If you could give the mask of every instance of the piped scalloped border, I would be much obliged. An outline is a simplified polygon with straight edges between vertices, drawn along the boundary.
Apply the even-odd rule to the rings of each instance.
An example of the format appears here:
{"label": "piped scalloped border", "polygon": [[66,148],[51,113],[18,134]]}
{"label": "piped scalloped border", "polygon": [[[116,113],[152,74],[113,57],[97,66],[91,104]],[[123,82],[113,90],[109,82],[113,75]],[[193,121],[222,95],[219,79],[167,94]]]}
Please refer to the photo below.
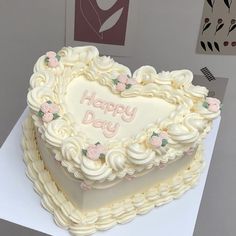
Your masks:
{"label": "piped scalloped border", "polygon": [[[187,152],[189,148],[194,148],[201,142],[205,135],[210,129],[212,119],[216,118],[220,113],[214,103],[210,110],[203,106],[207,95],[208,90],[204,87],[192,85],[193,73],[188,70],[180,70],[169,72],[164,72],[158,73],[152,66],[143,66],[139,68],[132,74],[128,67],[114,61],[111,57],[103,56],[99,56],[98,50],[92,46],[85,46],[83,47],[64,47],[57,53],[60,57],[59,64],[55,67],[49,67],[45,61],[46,55],[39,58],[34,67],[34,74],[31,76],[29,92],[27,96],[28,104],[32,113],[35,124],[46,144],[50,146],[51,151],[55,153],[56,160],[60,161],[62,166],[66,167],[69,173],[73,174],[75,178],[82,179],[88,184],[94,187],[99,183],[107,183],[116,179],[118,180],[128,175],[133,175],[143,170],[147,170],[162,163],[166,164],[168,161],[172,161]],[[67,111],[67,107],[64,100],[65,96],[66,88],[73,80],[83,76],[86,80],[98,82],[102,86],[106,86],[110,88],[112,93],[124,97],[147,96],[159,98],[176,105],[176,109],[166,119],[150,124],[136,135],[132,137],[127,137],[121,140],[103,143],[111,152],[114,148],[122,155],[129,151],[129,155],[124,155],[119,162],[115,161],[116,153],[110,153],[110,162],[105,157],[104,161],[96,160],[96,169],[82,154],[81,149],[88,147],[91,143],[90,137],[80,131],[72,115]],[[51,120],[50,122],[42,122],[41,118],[36,116],[43,102],[49,100],[53,102],[60,107],[58,115],[61,117],[52,120],[52,115],[44,117],[46,121]],[[154,149],[149,143],[152,132],[167,131],[168,135],[168,146]],[[125,75],[129,77],[135,78],[137,83],[122,92],[118,92],[113,80],[121,75]],[[70,151],[71,146],[75,152]],[[137,159],[137,151],[139,154]],[[155,151],[156,155],[152,155]],[[111,156],[115,156],[112,160]]]}
{"label": "piped scalloped border", "polygon": [[67,200],[63,193],[57,188],[56,184],[52,179],[49,172],[45,168],[37,147],[34,128],[33,127],[32,118],[28,117],[23,126],[23,131],[22,146],[24,153],[24,160],[27,166],[27,171],[26,173],[33,183],[35,191],[42,197],[42,204],[44,208],[53,214],[56,224],[63,228],[68,230],[72,235],[79,236],[90,235],[99,230],[106,230],[118,224],[126,223],[133,219],[137,215],[146,213],[156,206],[159,206],[167,203],[181,196],[182,194],[195,185],[198,180],[203,167],[202,148],[199,147],[194,160],[189,167],[179,172],[171,179],[150,188],[145,192],[136,194],[109,206],[101,208],[96,211],[90,212],[84,214],[74,207],[71,202]]}
{"label": "piped scalloped border", "polygon": [[[205,135],[210,129],[212,119],[216,118],[220,114],[220,110],[216,109],[220,106],[213,103],[210,110],[204,104],[208,90],[204,87],[192,85],[193,73],[188,70],[181,70],[169,72],[164,72],[158,73],[152,66],[143,66],[139,68],[132,74],[129,68],[114,61],[111,57],[103,56],[99,56],[98,50],[93,46],[85,46],[83,47],[64,47],[57,53],[49,52],[39,58],[35,65],[33,75],[31,76],[29,92],[27,96],[27,101],[32,113],[37,128],[45,142],[55,154],[56,160],[60,161],[62,166],[66,167],[69,173],[73,174],[75,178],[82,179],[87,183],[94,187],[98,184],[103,183],[105,184],[116,179],[118,180],[128,175],[135,175],[144,169],[148,170],[152,166],[156,166],[160,163],[166,163],[182,156],[190,148],[194,148],[201,142]],[[67,106],[63,99],[67,87],[72,80],[81,77],[85,77],[86,80],[98,82],[102,86],[106,86],[110,88],[112,93],[124,97],[147,96],[160,98],[168,102],[176,105],[176,110],[170,113],[169,118],[150,124],[136,135],[132,137],[127,137],[123,140],[113,141],[104,145],[111,151],[115,148],[121,155],[129,151],[130,155],[122,157],[118,163],[116,160],[116,153],[110,154],[109,162],[106,157],[104,162],[96,159],[96,167],[85,159],[80,148],[84,149],[91,144],[90,138],[80,131],[73,117],[67,110]],[[43,123],[41,118],[36,116],[39,111],[41,104],[49,100],[59,106],[59,112],[52,121],[51,113],[45,115]],[[152,132],[168,131],[168,146],[154,149],[149,143]],[[117,91],[114,82],[121,75],[134,78],[137,83],[133,84],[130,88],[123,91]],[[55,59],[56,55],[58,62],[56,67],[51,66],[44,61],[51,57]],[[136,152],[144,154],[137,158]],[[75,152],[70,152],[71,146]],[[79,142],[82,135],[84,137]],[[155,151],[156,156],[152,155]],[[141,150],[142,146],[146,147]],[[38,114],[42,115],[42,111]]]}

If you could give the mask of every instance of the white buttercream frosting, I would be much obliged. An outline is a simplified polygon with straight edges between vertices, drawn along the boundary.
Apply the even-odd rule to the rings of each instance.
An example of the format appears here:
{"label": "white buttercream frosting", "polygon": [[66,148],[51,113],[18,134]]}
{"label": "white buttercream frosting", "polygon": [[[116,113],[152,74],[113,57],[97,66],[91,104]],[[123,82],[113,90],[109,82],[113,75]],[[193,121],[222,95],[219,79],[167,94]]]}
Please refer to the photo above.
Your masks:
{"label": "white buttercream frosting", "polygon": [[135,78],[138,83],[145,83],[143,84],[153,82],[155,80],[156,72],[155,68],[151,66],[142,66],[133,73],[133,77]]}
{"label": "white buttercream frosting", "polygon": [[127,164],[127,160],[126,155],[124,148],[114,148],[110,150],[106,153],[106,161],[111,168],[115,171],[118,172],[123,172]]}
{"label": "white buttercream frosting", "polygon": [[[34,73],[31,77],[27,101],[34,119],[34,124],[49,147],[59,161],[77,178],[83,178],[87,181],[98,182],[109,181],[124,177],[126,174],[133,175],[149,169],[154,166],[176,160],[181,157],[190,146],[197,146],[202,140],[210,129],[212,120],[220,115],[220,111],[213,112],[203,106],[208,90],[204,87],[192,85],[193,73],[188,70],[180,70],[157,73],[152,66],[143,66],[136,70],[132,75],[129,68],[114,61],[111,57],[99,56],[98,50],[92,46],[83,47],[65,47],[58,52],[60,59],[57,67],[52,68],[45,63],[46,55],[40,57],[34,66]],[[95,137],[89,137],[86,133],[81,131],[81,124],[77,123],[78,118],[69,111],[71,104],[76,108],[77,101],[81,98],[81,94],[77,96],[73,96],[69,101],[65,101],[69,85],[80,76],[93,83],[97,82],[97,86],[108,88],[111,94],[123,99],[135,99],[132,107],[137,106],[138,110],[136,116],[145,122],[149,112],[138,113],[140,105],[135,103],[143,104],[142,98],[158,98],[170,105],[162,106],[161,111],[151,109],[149,113],[157,114],[157,118],[150,123],[144,124],[147,126],[134,135],[128,128],[124,128],[128,136],[119,140],[112,139],[102,144],[108,148],[104,158],[96,161],[89,160],[82,152],[92,141]],[[46,124],[37,115],[41,105],[46,101],[50,101],[58,105],[60,117]],[[168,145],[155,149],[149,145],[151,133],[158,130],[166,130],[168,134]],[[136,83],[123,91],[117,91],[114,81],[120,75],[126,75],[135,79]],[[112,117],[110,113],[107,117],[114,122],[118,122],[121,128],[124,121],[117,117]],[[160,113],[170,114],[160,119]],[[109,94],[105,100],[113,102]],[[126,103],[122,100],[122,105]]]}
{"label": "white buttercream frosting", "polygon": [[193,108],[195,111],[196,112],[198,113],[203,117],[208,120],[210,120],[214,119],[220,115],[220,110],[217,112],[213,112],[204,107],[203,108],[202,102],[199,102],[195,104]]}
{"label": "white buttercream frosting", "polygon": [[72,136],[74,137],[69,137],[63,141],[61,148],[62,153],[63,157],[63,159],[65,159],[68,161],[72,161],[79,165],[81,164],[82,154],[82,150],[84,147],[84,138],[80,136]]}
{"label": "white buttercream frosting", "polygon": [[27,99],[28,106],[35,112],[39,111],[41,104],[49,100],[53,101],[55,100],[55,96],[53,92],[50,87],[42,86],[38,86],[40,87],[36,87],[28,92]]}
{"label": "white buttercream frosting", "polygon": [[172,83],[175,89],[176,88],[188,88],[190,86],[193,79],[193,75],[191,71],[187,70],[175,70],[177,71],[172,71],[170,74],[170,75],[172,78]]}
{"label": "white buttercream frosting", "polygon": [[104,163],[100,160],[94,161],[89,159],[85,157],[84,156],[81,162],[81,169],[85,177],[86,177],[91,180],[101,181],[105,179],[110,175],[112,171],[110,167],[108,167],[106,163]]}
{"label": "white buttercream frosting", "polygon": [[55,83],[55,80],[54,73],[52,73],[43,71],[41,72],[37,72],[32,75],[30,79],[30,88],[32,89],[38,87],[40,87],[46,85],[50,87],[51,86]]}
{"label": "white buttercream frosting", "polygon": [[151,163],[154,159],[155,157],[155,153],[154,151],[150,149],[146,149],[145,147],[140,145],[140,144],[135,143],[127,147],[127,150],[128,160],[132,163],[136,165],[147,165]]}
{"label": "white buttercream frosting", "polygon": [[[203,166],[202,154],[202,150],[199,148],[194,158],[190,165],[176,173],[173,177],[144,190],[141,193],[139,192],[118,201],[113,204],[88,212],[82,212],[73,205],[68,199],[65,194],[61,191],[53,180],[39,154],[35,138],[34,125],[30,118],[24,123],[23,130],[23,136],[22,145],[24,153],[24,160],[27,166],[27,174],[32,181],[37,192],[42,198],[42,204],[47,210],[53,214],[56,224],[63,228],[68,229],[71,234],[76,236],[85,235],[90,235],[99,230],[105,230],[119,223],[122,224],[130,221],[137,215],[146,213],[156,206],[160,206],[180,197],[184,193],[196,184]],[[99,169],[96,165],[95,169]]]}
{"label": "white buttercream frosting", "polygon": [[71,47],[66,47],[62,48],[59,52],[59,54],[61,57],[62,62],[67,66],[73,66],[79,63],[83,63],[85,65],[95,58],[99,55],[99,53],[96,47],[90,46],[86,46],[82,47],[77,47],[73,48]]}
{"label": "white buttercream frosting", "polygon": [[99,71],[108,71],[112,70],[113,66],[114,66],[115,62],[111,57],[107,56],[103,56],[101,57],[97,57],[93,60],[92,64],[95,69]]}
{"label": "white buttercream frosting", "polygon": [[60,147],[62,146],[62,142],[69,137],[70,137],[71,134],[73,134],[73,130],[71,126],[71,128],[68,128],[68,123],[64,120],[61,118],[58,119],[53,121],[48,124],[45,132],[44,135],[45,140],[50,144],[56,147]]}
{"label": "white buttercream frosting", "polygon": [[59,74],[63,73],[64,68],[64,64],[60,61],[58,66],[54,68],[49,67],[45,62],[46,56],[47,55],[44,55],[40,57],[36,63],[34,67],[34,71],[35,73],[40,72],[47,71],[48,73],[52,73],[56,76],[61,75]]}

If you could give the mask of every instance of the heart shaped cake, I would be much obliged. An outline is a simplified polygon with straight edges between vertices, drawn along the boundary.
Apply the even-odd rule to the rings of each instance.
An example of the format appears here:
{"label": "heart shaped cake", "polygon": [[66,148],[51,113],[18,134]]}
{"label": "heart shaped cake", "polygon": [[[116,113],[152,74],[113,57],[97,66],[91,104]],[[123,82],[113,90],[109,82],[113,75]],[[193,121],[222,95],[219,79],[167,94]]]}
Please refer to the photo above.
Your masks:
{"label": "heart shaped cake", "polygon": [[164,204],[178,197],[195,184],[200,174],[203,162],[202,141],[211,128],[212,120],[220,115],[220,103],[218,99],[207,97],[208,90],[204,87],[192,85],[193,74],[188,70],[182,70],[158,73],[152,66],[143,66],[131,74],[129,68],[116,62],[112,58],[105,56],[99,56],[98,50],[92,46],[86,47],[65,47],[57,53],[51,51],[39,58],[35,65],[33,74],[30,80],[30,85],[27,100],[30,112],[23,129],[23,141],[24,157],[27,167],[27,174],[34,183],[35,189],[42,197],[43,206],[53,213],[56,223],[61,226],[68,229],[73,235],[89,235],[99,230],[105,230],[119,223],[128,222],[138,214],[144,214],[154,207]]}

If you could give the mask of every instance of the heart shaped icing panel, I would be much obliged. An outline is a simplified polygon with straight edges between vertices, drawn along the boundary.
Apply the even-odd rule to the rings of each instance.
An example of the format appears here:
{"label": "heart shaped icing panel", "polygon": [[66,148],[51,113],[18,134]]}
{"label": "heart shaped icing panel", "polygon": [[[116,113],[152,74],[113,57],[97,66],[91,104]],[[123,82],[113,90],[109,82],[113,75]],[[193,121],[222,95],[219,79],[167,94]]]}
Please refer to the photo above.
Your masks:
{"label": "heart shaped icing panel", "polygon": [[[176,160],[183,155],[189,148],[194,147],[200,143],[210,129],[212,120],[220,115],[220,103],[215,99],[206,98],[208,91],[205,87],[192,85],[193,73],[188,70],[181,70],[157,73],[152,66],[142,66],[132,74],[127,66],[115,62],[112,58],[105,56],[99,56],[98,50],[90,45],[85,47],[65,47],[57,53],[49,53],[39,58],[35,65],[33,74],[30,80],[30,86],[27,98],[36,131],[38,132],[48,148],[55,154],[55,159],[61,162],[64,167],[77,178],[91,181],[95,184],[122,178],[127,175],[149,170],[154,166]],[[51,63],[50,58],[52,58],[55,63]]]}
{"label": "heart shaped icing panel", "polygon": [[68,86],[65,98],[65,105],[66,113],[71,113],[77,124],[78,130],[79,132],[83,132],[88,138],[95,141],[98,140],[104,143],[111,140],[116,139],[120,140],[126,138],[136,135],[151,124],[161,121],[170,115],[170,113],[176,109],[176,105],[169,103],[162,99],[153,97],[153,98],[141,96],[129,97],[128,98],[119,96],[119,94],[114,94],[109,87],[100,85],[98,82],[87,80],[85,76],[80,76],[72,81]]}

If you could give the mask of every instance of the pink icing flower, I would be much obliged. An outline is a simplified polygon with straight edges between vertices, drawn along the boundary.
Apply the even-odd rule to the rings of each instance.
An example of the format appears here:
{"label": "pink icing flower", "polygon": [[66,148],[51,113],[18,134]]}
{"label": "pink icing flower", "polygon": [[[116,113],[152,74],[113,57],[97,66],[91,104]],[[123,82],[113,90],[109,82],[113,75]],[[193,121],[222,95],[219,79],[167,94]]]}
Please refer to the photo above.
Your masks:
{"label": "pink icing flower", "polygon": [[56,59],[58,58],[52,57],[50,58],[49,58],[48,62],[48,66],[54,68],[58,66],[59,64],[58,60]]}
{"label": "pink icing flower", "polygon": [[127,83],[128,84],[132,85],[137,84],[137,81],[133,78],[128,78]]}
{"label": "pink icing flower", "polygon": [[219,99],[210,97],[208,97],[207,96],[206,101],[209,105],[217,105],[215,104],[220,105],[220,103],[221,103]]}
{"label": "pink icing flower", "polygon": [[51,104],[49,104],[49,112],[55,114],[53,113],[58,113],[59,111],[59,109],[57,105],[53,103]]}
{"label": "pink icing flower", "polygon": [[92,187],[88,185],[84,182],[83,181],[80,185],[81,189],[85,191],[92,189],[90,188]]}
{"label": "pink icing flower", "polygon": [[151,145],[152,145],[157,148],[159,148],[162,144],[162,138],[157,136],[152,136],[150,141]]}
{"label": "pink icing flower", "polygon": [[166,166],[166,164],[162,163],[160,163],[159,166],[160,169],[164,169]]}
{"label": "pink icing flower", "polygon": [[191,147],[184,153],[188,156],[190,156],[194,154],[194,149],[195,148]]}
{"label": "pink icing flower", "polygon": [[50,104],[49,104],[47,102],[43,103],[40,107],[40,110],[44,113],[46,113],[50,112]]}
{"label": "pink icing flower", "polygon": [[163,130],[160,134],[160,137],[163,139],[167,139],[168,137],[168,133],[164,131]]}
{"label": "pink icing flower", "polygon": [[118,81],[121,83],[126,84],[128,80],[128,79],[127,75],[119,75],[118,77]]}
{"label": "pink icing flower", "polygon": [[220,109],[220,105],[218,104],[210,104],[208,108],[209,111],[214,112],[218,112]]}
{"label": "pink icing flower", "polygon": [[88,158],[92,160],[96,160],[99,159],[100,154],[99,150],[98,150],[96,145],[90,145],[87,150],[87,154],[86,154]]}
{"label": "pink icing flower", "polygon": [[50,51],[46,53],[46,57],[51,58],[55,58],[57,54],[55,52],[51,51]]}
{"label": "pink icing flower", "polygon": [[48,112],[49,113],[45,113],[42,117],[43,122],[46,122],[47,123],[53,120],[53,114]]}
{"label": "pink icing flower", "polygon": [[124,177],[129,181],[130,181],[134,179],[136,177],[128,174]]}
{"label": "pink icing flower", "polygon": [[126,88],[125,84],[121,83],[118,83],[116,86],[116,90],[119,92],[121,92],[125,90]]}

